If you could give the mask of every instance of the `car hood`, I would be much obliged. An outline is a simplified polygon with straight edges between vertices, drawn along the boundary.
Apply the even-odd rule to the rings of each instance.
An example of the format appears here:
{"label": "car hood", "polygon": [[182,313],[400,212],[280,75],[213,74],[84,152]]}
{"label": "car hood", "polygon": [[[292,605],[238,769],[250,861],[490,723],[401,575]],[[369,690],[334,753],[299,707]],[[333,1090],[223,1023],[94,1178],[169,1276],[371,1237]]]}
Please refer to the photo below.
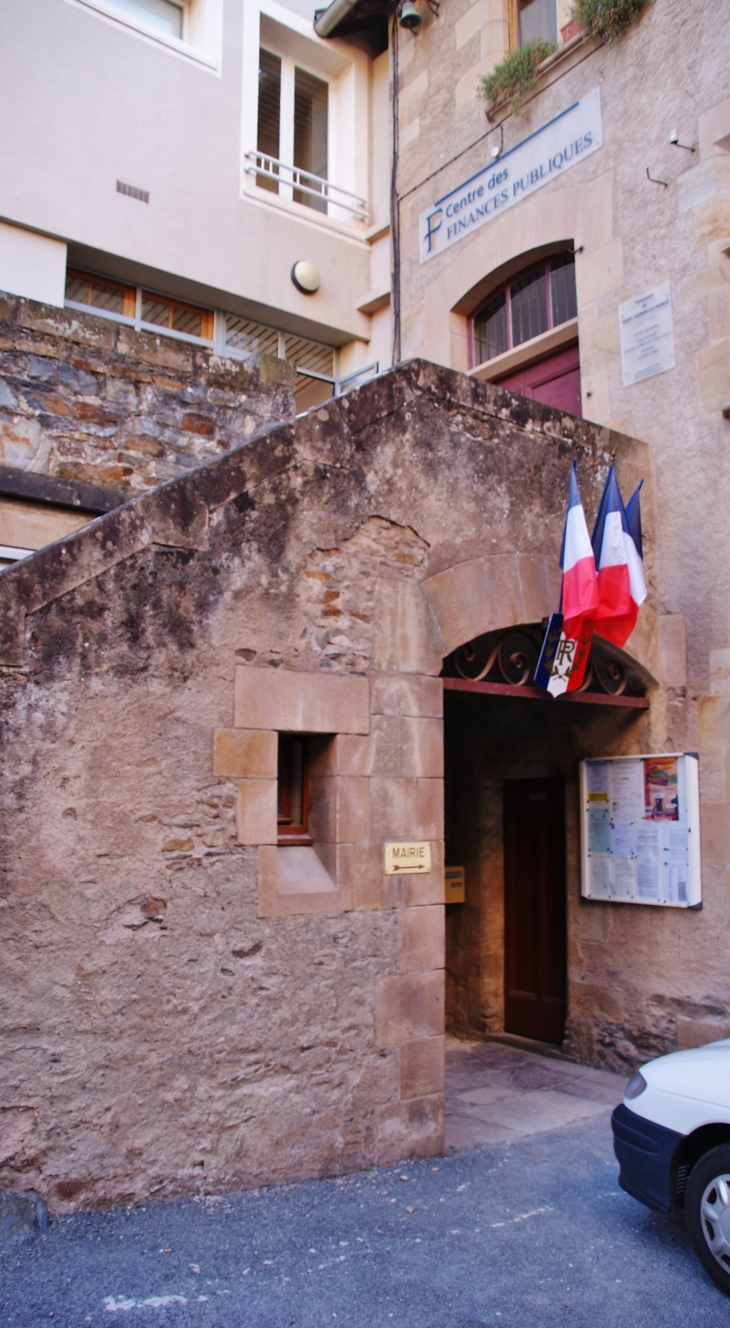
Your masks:
{"label": "car hood", "polygon": [[[705,1046],[669,1054],[653,1061],[642,1067],[641,1072],[648,1085],[646,1092],[666,1094],[730,1109],[730,1039],[725,1039]],[[628,1103],[635,1111],[640,1106],[642,1094],[639,1098]]]}

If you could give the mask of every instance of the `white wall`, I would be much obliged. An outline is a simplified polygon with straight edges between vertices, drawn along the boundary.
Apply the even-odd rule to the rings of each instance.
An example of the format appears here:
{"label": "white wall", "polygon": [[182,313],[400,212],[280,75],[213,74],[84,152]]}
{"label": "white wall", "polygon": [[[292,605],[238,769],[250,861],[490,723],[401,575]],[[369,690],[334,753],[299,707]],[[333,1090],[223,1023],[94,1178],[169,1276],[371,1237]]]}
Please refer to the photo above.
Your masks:
{"label": "white wall", "polygon": [[[224,0],[219,58],[174,40],[160,41],[78,0],[33,0],[32,4],[0,5],[0,41],[4,71],[0,86],[0,121],[3,125],[3,169],[0,179],[0,216],[11,223],[60,237],[76,250],[110,256],[148,273],[173,274],[180,282],[195,283],[198,299],[215,290],[217,302],[256,318],[296,330],[340,343],[369,336],[370,321],[356,306],[371,282],[366,227],[338,222],[274,196],[250,198],[243,192],[242,153],[255,146],[259,0]],[[322,59],[344,69],[351,54],[352,69],[367,88],[367,63],[362,53],[341,43],[324,43],[311,36],[310,43],[321,49]],[[311,298],[298,293],[289,278],[292,264],[303,257],[315,263],[322,276],[320,291]],[[343,98],[348,120],[338,135],[350,164],[356,155],[351,119],[364,99],[355,91]],[[148,205],[116,192],[117,179],[149,191]],[[288,9],[277,7],[298,31],[304,21]],[[251,17],[249,51],[244,50],[244,23]],[[367,146],[367,117],[357,130]],[[333,71],[334,78],[347,80],[347,73]]]}
{"label": "white wall", "polygon": [[0,290],[15,295],[58,306],[63,306],[67,248],[66,244],[32,232],[0,222]]}

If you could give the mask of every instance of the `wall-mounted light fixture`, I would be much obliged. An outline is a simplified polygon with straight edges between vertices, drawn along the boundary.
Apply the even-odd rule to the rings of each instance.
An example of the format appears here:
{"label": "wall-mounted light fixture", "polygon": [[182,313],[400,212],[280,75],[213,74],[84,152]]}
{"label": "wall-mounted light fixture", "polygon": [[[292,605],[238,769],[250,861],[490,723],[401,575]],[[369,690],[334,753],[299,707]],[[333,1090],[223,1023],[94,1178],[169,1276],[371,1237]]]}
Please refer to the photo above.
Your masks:
{"label": "wall-mounted light fixture", "polygon": [[308,260],[300,260],[295,262],[291,270],[291,279],[296,288],[303,294],[312,295],[320,288],[320,275],[316,266]]}
{"label": "wall-mounted light fixture", "polygon": [[696,151],[695,147],[683,144],[679,140],[677,129],[670,130],[669,139],[670,144],[684,149],[693,153]]}
{"label": "wall-mounted light fixture", "polygon": [[405,0],[399,12],[398,21],[400,26],[410,31],[414,31],[421,26],[423,20],[412,0]]}
{"label": "wall-mounted light fixture", "polygon": [[504,123],[502,120],[498,127],[500,131],[500,142],[491,148],[491,157],[494,162],[501,156],[504,149]]}

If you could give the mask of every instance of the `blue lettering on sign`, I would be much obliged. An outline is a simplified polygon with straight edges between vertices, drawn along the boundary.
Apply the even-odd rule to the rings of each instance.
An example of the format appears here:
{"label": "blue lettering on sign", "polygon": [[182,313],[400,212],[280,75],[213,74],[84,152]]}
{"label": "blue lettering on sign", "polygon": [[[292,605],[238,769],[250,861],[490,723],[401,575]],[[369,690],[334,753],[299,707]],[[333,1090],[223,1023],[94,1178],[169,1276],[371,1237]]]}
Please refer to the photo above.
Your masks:
{"label": "blue lettering on sign", "polygon": [[595,89],[579,102],[573,104],[504,154],[504,158],[478,172],[460,186],[437,200],[429,211],[420,214],[421,260],[440,252],[452,242],[490,219],[498,212],[525,198],[573,165],[585,154],[601,146],[600,101],[599,90]]}
{"label": "blue lettering on sign", "polygon": [[[473,210],[466,218],[460,217],[447,227],[447,238],[451,239],[455,236],[462,233],[479,220],[487,217],[501,206],[509,201],[509,195],[506,189],[486,200]],[[463,201],[453,209],[451,214],[447,208],[447,215],[453,215],[462,209]]]}
{"label": "blue lettering on sign", "polygon": [[442,224],[442,210],[439,208],[430,214],[427,220],[427,229],[426,238],[429,252],[432,251],[434,237],[436,233],[440,228]]}

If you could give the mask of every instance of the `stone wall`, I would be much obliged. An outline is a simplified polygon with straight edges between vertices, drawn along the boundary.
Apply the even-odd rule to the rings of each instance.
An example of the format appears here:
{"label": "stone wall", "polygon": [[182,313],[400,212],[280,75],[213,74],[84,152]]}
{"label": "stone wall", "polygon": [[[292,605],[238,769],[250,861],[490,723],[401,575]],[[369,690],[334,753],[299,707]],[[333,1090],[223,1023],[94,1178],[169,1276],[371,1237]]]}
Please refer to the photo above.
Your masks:
{"label": "stone wall", "polygon": [[[4,720],[1,1020],[3,1133],[0,1184],[37,1189],[58,1209],[292,1179],[439,1151],[443,1143],[443,828],[440,667],[454,646],[494,628],[543,618],[553,607],[568,474],[577,459],[586,503],[595,508],[610,458],[627,486],[646,472],[647,558],[653,546],[651,478],[643,445],[447,371],[415,361],[130,503],[0,575],[2,698]],[[652,909],[651,938],[668,956],[659,973],[627,983],[637,1020],[651,1021],[654,993],[671,993],[677,946],[682,945],[685,995],[696,999],[708,989],[703,947],[718,944],[709,916]],[[275,734],[315,732],[313,847],[295,859],[276,843]],[[422,836],[432,842],[433,871],[396,879],[383,874],[383,843]],[[571,998],[589,1027],[592,1004],[579,996],[584,948],[573,846]],[[625,963],[643,923],[640,909],[597,906],[611,916],[616,951]],[[658,610],[649,602],[636,650],[645,664],[656,648]]]}
{"label": "stone wall", "polygon": [[[703,860],[704,919],[724,938],[730,919],[730,700],[730,596],[725,572],[730,554],[727,531],[730,376],[730,75],[724,54],[724,10],[718,0],[660,0],[647,6],[619,43],[578,41],[552,58],[517,115],[505,107],[488,123],[477,90],[477,76],[489,72],[506,48],[503,0],[455,0],[436,15],[426,14],[417,36],[400,32],[400,165],[403,351],[466,370],[470,363],[468,318],[495,289],[546,251],[574,249],[583,416],[645,441],[652,455],[657,521],[652,584],[662,612],[655,626],[644,610],[636,631],[655,633],[651,671],[663,686],[653,696],[646,751],[699,751]],[[624,928],[620,909],[576,911],[571,941],[570,1048],[582,1058],[623,1065],[642,1054],[710,1041],[730,1033],[725,950],[709,948],[703,980],[696,986],[686,977],[700,951],[704,922],[659,926],[645,910],[634,910],[629,963],[616,963]],[[419,215],[491,163],[494,150],[504,155],[599,88],[603,146],[425,263],[419,260]],[[675,347],[675,367],[630,385],[622,379],[619,306],[666,282],[669,286]],[[494,958],[500,923],[499,909],[474,921],[474,954]],[[496,1027],[501,1000],[498,981],[472,1006],[477,1027]],[[499,891],[486,866],[500,831],[494,822],[484,844],[480,879]],[[480,771],[486,798],[499,792],[488,771]],[[458,985],[461,1016],[465,1020],[466,987]],[[489,363],[474,372],[499,374]],[[674,127],[684,148],[669,141]],[[526,352],[538,360],[539,345]]]}
{"label": "stone wall", "polygon": [[252,438],[266,426],[294,416],[294,370],[288,363],[264,355],[245,362],[216,356],[211,351],[166,337],[138,331],[101,317],[0,295],[0,464],[131,493],[146,491]]}

